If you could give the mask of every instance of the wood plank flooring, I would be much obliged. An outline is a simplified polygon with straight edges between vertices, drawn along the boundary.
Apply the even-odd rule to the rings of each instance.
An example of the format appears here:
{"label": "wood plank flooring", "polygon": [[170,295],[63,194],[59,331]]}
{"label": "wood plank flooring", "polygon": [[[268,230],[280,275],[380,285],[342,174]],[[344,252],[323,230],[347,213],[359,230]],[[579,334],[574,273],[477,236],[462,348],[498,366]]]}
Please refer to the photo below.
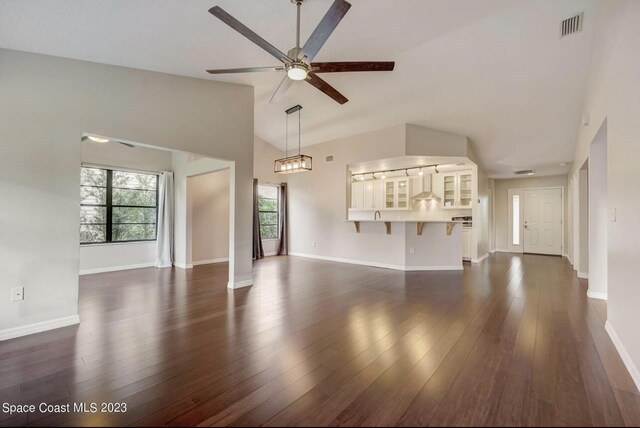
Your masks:
{"label": "wood plank flooring", "polygon": [[577,279],[566,260],[548,256],[497,254],[478,265],[465,264],[464,272],[403,272],[291,257],[272,257],[255,262],[255,286],[243,290],[227,291],[227,264],[198,266],[191,271],[144,269],[83,276],[80,287],[80,325],[0,343],[0,402],[13,404],[126,402],[126,413],[35,413],[11,415],[0,413],[0,425],[67,426],[87,425],[202,426],[481,426],[603,426],[640,425],[640,396],[604,329],[606,303],[586,298],[586,282]]}

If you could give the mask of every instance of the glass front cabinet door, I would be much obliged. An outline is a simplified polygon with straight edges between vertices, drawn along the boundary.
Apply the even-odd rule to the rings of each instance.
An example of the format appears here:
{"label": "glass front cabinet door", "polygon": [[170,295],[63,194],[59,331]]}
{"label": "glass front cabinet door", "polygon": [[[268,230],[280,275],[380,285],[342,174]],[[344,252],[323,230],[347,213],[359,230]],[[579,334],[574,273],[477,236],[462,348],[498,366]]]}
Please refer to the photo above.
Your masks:
{"label": "glass front cabinet door", "polygon": [[452,174],[443,176],[444,186],[443,205],[445,208],[452,207],[456,207],[456,174]]}
{"label": "glass front cabinet door", "polygon": [[385,209],[393,209],[395,206],[395,185],[394,181],[386,180],[384,185],[385,205]]}

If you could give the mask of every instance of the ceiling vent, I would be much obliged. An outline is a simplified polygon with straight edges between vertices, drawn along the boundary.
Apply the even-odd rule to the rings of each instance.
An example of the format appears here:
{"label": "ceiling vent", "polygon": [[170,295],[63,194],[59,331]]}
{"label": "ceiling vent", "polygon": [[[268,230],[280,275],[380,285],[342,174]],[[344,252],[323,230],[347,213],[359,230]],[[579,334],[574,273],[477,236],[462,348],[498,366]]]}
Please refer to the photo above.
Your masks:
{"label": "ceiling vent", "polygon": [[325,161],[328,162],[333,162],[334,158],[333,155],[328,155],[327,157],[326,155]]}
{"label": "ceiling vent", "polygon": [[574,16],[570,18],[563,20],[561,24],[561,37],[564,37],[574,33],[582,32],[583,18],[583,13]]}
{"label": "ceiling vent", "polygon": [[529,170],[525,170],[515,171],[515,174],[518,175],[533,175],[535,171],[530,169]]}

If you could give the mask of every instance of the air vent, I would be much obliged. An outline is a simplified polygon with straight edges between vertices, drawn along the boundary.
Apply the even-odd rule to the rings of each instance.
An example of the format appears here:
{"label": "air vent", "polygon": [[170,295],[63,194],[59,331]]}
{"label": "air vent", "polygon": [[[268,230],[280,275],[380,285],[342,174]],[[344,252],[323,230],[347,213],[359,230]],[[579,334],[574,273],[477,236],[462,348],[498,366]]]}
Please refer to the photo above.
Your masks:
{"label": "air vent", "polygon": [[580,32],[582,31],[583,17],[583,13],[574,16],[570,18],[564,20],[561,24],[561,37],[564,37],[574,33]]}
{"label": "air vent", "polygon": [[521,170],[519,171],[515,171],[515,174],[518,175],[532,175],[536,172],[533,170]]}
{"label": "air vent", "polygon": [[333,162],[334,158],[333,155],[328,155],[330,156],[326,156],[325,161],[328,162]]}

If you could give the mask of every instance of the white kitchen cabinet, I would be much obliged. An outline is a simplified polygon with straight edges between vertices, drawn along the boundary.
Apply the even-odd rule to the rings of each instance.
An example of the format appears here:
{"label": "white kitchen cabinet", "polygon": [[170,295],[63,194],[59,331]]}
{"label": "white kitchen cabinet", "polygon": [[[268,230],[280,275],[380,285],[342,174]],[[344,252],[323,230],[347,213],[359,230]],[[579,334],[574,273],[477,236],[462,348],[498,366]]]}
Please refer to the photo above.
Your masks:
{"label": "white kitchen cabinet", "polygon": [[393,178],[384,180],[384,209],[391,210],[411,210],[411,186],[412,180],[407,177],[403,178]]}
{"label": "white kitchen cabinet", "polygon": [[472,208],[472,200],[473,178],[471,171],[462,171],[443,174],[443,196],[442,200],[444,209],[459,209]]}
{"label": "white kitchen cabinet", "polygon": [[351,204],[349,208],[359,210],[380,210],[384,209],[384,182],[381,180],[369,180],[365,181],[359,181],[351,183]]}
{"label": "white kitchen cabinet", "polygon": [[470,260],[471,258],[471,238],[472,228],[468,227],[463,227],[462,229],[463,245],[463,259],[466,260]]}
{"label": "white kitchen cabinet", "polygon": [[360,181],[351,184],[351,209],[365,209],[364,198],[364,182]]}

